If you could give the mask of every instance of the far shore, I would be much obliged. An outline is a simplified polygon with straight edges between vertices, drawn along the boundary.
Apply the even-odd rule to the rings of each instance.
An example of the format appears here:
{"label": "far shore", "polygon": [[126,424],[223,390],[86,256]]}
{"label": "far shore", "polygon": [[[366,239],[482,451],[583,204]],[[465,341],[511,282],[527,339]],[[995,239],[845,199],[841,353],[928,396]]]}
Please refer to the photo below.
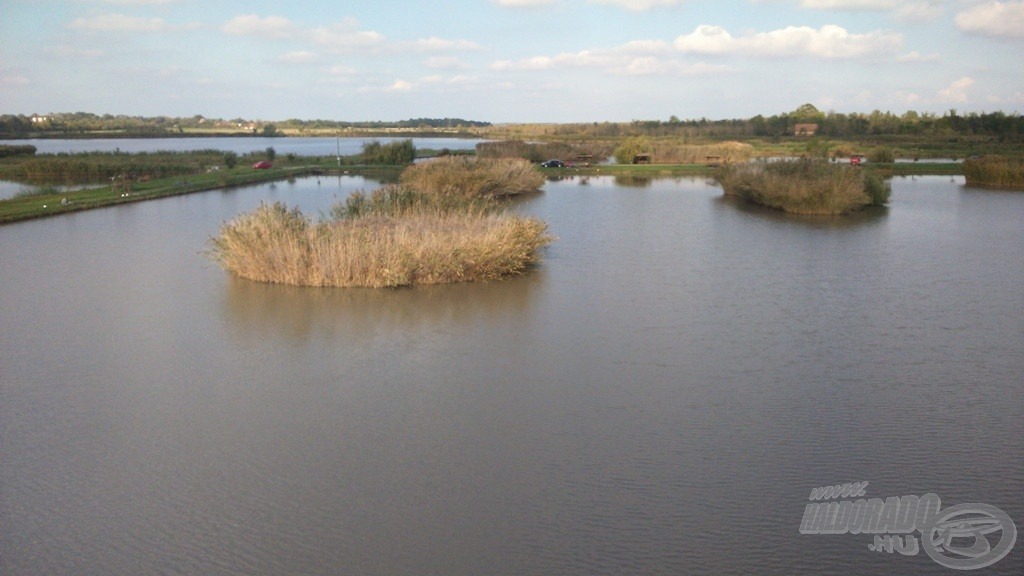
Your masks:
{"label": "far shore", "polygon": [[[61,192],[26,195],[0,201],[0,224],[38,218],[51,217],[84,210],[166,197],[249,185],[263,182],[278,181],[315,175],[349,175],[388,178],[396,178],[405,166],[346,166],[342,169],[326,161],[320,164],[305,163],[303,158],[298,158],[294,165],[261,170],[244,167],[216,172],[156,179],[136,185],[126,192],[104,185],[71,192]],[[537,168],[550,179],[574,176],[627,176],[645,178],[696,176],[713,176],[715,167],[704,164],[601,164],[588,166],[567,166],[563,168]],[[885,176],[914,175],[962,175],[962,164],[954,162],[907,162],[875,165],[875,169]]]}

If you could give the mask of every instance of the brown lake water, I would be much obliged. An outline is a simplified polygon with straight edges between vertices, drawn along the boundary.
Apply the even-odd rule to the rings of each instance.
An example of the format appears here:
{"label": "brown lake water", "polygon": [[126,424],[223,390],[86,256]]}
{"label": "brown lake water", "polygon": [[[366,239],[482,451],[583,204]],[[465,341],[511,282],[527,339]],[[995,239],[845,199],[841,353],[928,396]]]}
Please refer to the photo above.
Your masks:
{"label": "brown lake water", "polygon": [[[287,574],[435,575],[524,574],[955,574],[922,551],[914,556],[869,550],[870,534],[801,534],[800,527],[812,488],[867,480],[866,499],[937,493],[944,508],[969,502],[995,505],[1024,530],[1024,193],[966,188],[959,177],[896,178],[891,206],[843,219],[784,216],[723,198],[718,187],[702,179],[664,179],[637,183],[597,177],[549,182],[541,194],[516,202],[516,209],[548,220],[555,241],[537,271],[509,281],[398,290],[303,289],[253,283],[231,277],[200,254],[221,223],[266,201],[282,200],[317,215],[354,190],[376,187],[358,178],[310,179],[164,199],[0,227],[0,575]],[[1024,541],[979,574],[1024,574]]]}

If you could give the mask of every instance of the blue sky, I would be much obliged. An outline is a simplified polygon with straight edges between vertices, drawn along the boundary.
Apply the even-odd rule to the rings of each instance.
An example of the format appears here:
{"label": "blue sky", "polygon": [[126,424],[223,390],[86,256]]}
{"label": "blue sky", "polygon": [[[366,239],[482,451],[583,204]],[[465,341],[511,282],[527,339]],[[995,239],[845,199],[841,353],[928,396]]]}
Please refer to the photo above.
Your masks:
{"label": "blue sky", "polygon": [[880,111],[1024,112],[1024,0],[348,0],[344,1],[124,0],[0,0],[0,114],[67,112],[263,119],[397,120],[420,117],[458,117],[495,122],[589,122],[679,118],[745,118],[791,111],[803,103],[842,113]]}

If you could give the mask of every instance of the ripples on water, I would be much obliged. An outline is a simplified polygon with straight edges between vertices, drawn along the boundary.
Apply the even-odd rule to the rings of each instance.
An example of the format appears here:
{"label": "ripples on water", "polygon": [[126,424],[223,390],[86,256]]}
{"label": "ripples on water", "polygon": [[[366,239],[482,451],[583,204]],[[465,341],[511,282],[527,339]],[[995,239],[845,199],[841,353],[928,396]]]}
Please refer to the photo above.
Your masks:
{"label": "ripples on water", "polygon": [[[949,573],[928,557],[868,552],[866,535],[800,535],[800,521],[811,487],[866,480],[870,498],[937,492],[945,505],[980,501],[1002,508],[1023,528],[1024,315],[1023,194],[968,189],[948,178],[897,179],[891,207],[845,219],[793,218],[731,201],[702,179],[658,180],[641,183],[595,178],[554,182],[515,208],[546,218],[558,239],[532,274],[505,282],[390,291],[300,289],[235,280],[198,254],[221,222],[266,200],[286,200],[315,215],[367,181],[313,180],[182,197],[0,227],[0,383],[0,573],[15,574],[929,574]],[[1020,574],[1024,548],[1019,546],[987,573]]]}

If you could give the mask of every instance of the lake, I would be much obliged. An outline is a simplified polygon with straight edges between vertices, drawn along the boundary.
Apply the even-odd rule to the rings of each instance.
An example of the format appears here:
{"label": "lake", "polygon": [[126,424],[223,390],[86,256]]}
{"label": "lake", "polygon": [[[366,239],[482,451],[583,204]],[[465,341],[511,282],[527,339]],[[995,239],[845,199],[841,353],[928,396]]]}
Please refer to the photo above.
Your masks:
{"label": "lake", "polygon": [[[971,502],[995,506],[1024,529],[1024,193],[970,188],[948,177],[895,178],[891,206],[844,218],[791,217],[724,198],[716,184],[702,179],[617,180],[608,176],[549,181],[540,194],[516,201],[513,209],[544,218],[558,238],[532,273],[508,281],[396,290],[315,289],[259,284],[231,277],[201,254],[221,223],[264,202],[283,201],[315,216],[355,190],[377,186],[357,177],[314,178],[183,196],[0,226],[0,573],[7,575],[266,574],[468,575],[485,574],[950,574],[952,570],[927,555],[870,550],[872,535],[800,533],[812,488],[867,481],[864,498],[939,495],[944,509]],[[982,573],[1024,574],[1023,541]]]}
{"label": "lake", "polygon": [[[322,137],[203,137],[157,138],[61,139],[0,140],[0,145],[34,145],[37,149],[37,154],[65,154],[91,152],[115,152],[134,153],[163,151],[182,152],[210,149],[246,155],[273,147],[277,155],[295,154],[299,156],[348,156],[360,153],[365,143],[376,141],[383,144],[410,139],[418,149],[474,150],[477,144],[487,140],[455,138],[348,137],[344,138]],[[24,191],[33,189],[32,185],[0,180],[0,199],[10,198]]]}

